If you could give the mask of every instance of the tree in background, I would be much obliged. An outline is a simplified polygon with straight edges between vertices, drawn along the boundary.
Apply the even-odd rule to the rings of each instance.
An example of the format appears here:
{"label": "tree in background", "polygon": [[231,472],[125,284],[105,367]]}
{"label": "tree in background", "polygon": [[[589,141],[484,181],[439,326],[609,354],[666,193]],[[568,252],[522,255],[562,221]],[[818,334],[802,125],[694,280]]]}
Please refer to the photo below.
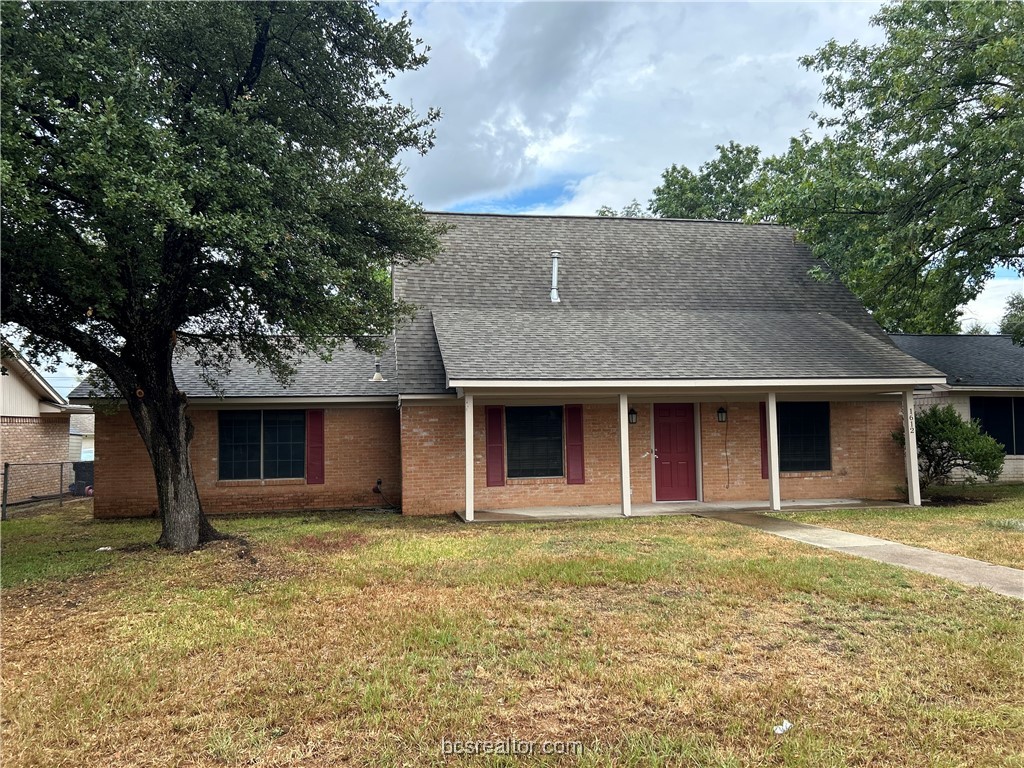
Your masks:
{"label": "tree in background", "polygon": [[834,111],[817,119],[826,136],[818,141],[806,135],[793,140],[787,153],[766,163],[760,206],[761,215],[796,227],[818,257],[856,293],[888,331],[954,332],[958,326],[958,307],[974,298],[999,265],[1024,271],[1024,59],[1024,4],[999,2],[928,3],[904,2],[885,6],[873,19],[886,33],[886,42],[875,46],[829,44],[801,62],[824,77],[823,102]]}
{"label": "tree in background", "polygon": [[974,320],[967,327],[962,329],[961,333],[965,335],[989,335],[988,329],[978,321]]}
{"label": "tree in background", "polygon": [[635,198],[631,202],[618,211],[606,205],[601,206],[595,213],[599,217],[644,218],[644,212],[639,202]]}
{"label": "tree in background", "polygon": [[[980,475],[992,483],[1002,472],[1005,457],[1004,446],[982,431],[978,421],[967,421],[950,405],[932,407],[915,415],[921,487],[948,483],[952,478],[952,473],[958,469],[965,471],[964,479],[971,483]],[[891,435],[901,446],[905,446],[905,436],[902,428]]]}
{"label": "tree in background", "polygon": [[717,157],[700,165],[696,173],[685,166],[673,165],[662,173],[662,183],[655,189],[649,207],[655,215],[668,218],[743,220],[757,208],[758,195],[756,182],[760,167],[760,149],[753,145],[743,146],[731,140],[728,145],[716,145]]}
{"label": "tree in background", "polygon": [[999,333],[1011,336],[1015,344],[1024,345],[1024,293],[1015,293],[1008,298],[1005,311],[1000,323]]}
{"label": "tree in background", "polygon": [[193,432],[185,396],[175,384],[171,360],[182,350],[216,373],[241,356],[285,380],[299,354],[327,355],[348,338],[369,349],[390,332],[405,308],[393,302],[387,276],[393,262],[428,257],[436,247],[436,233],[405,193],[395,156],[405,149],[428,150],[435,112],[422,118],[390,100],[384,85],[396,72],[421,67],[427,59],[419,41],[411,39],[408,19],[386,22],[375,15],[372,3],[189,2],[185,3],[5,3],[2,24],[2,225],[4,321],[26,328],[28,352],[53,356],[68,349],[101,370],[130,412],[152,459],[163,526],[160,544],[187,551],[218,535],[204,517],[187,453]]}

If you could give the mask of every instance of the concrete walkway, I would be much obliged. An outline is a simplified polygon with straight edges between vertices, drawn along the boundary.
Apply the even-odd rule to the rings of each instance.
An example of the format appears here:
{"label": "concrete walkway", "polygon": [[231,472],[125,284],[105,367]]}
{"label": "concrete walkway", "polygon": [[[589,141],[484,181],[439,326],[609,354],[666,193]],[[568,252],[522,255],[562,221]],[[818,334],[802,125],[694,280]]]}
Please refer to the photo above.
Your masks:
{"label": "concrete walkway", "polygon": [[948,579],[966,585],[979,586],[1000,594],[1024,600],[1024,570],[991,564],[986,562],[824,527],[774,518],[752,512],[701,511],[697,516],[725,521],[753,528],[785,538],[823,548],[898,566]]}

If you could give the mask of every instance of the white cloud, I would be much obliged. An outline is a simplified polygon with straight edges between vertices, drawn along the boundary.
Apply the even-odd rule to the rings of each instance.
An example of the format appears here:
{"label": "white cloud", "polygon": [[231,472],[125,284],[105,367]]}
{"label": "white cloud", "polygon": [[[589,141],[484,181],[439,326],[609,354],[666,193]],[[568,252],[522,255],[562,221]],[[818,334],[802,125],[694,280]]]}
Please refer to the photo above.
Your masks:
{"label": "white cloud", "polygon": [[[409,191],[429,209],[506,204],[517,192],[567,180],[563,193],[546,202],[561,212],[591,214],[601,203],[619,207],[635,197],[645,203],[666,167],[677,162],[694,167],[714,156],[714,146],[732,140],[757,144],[770,154],[784,149],[790,137],[811,126],[808,114],[816,108],[821,78],[799,67],[797,56],[811,53],[830,39],[875,41],[880,35],[867,23],[878,4],[826,3],[437,3],[406,6],[413,18],[413,33],[432,47],[430,63],[420,71],[396,79],[395,96],[424,110],[431,105],[443,109],[436,148],[424,157],[406,156]],[[521,205],[522,210],[538,207],[532,197]],[[596,191],[607,195],[594,204]],[[391,13],[403,6],[384,6]]]}
{"label": "white cloud", "polygon": [[1024,291],[1024,277],[997,277],[990,280],[976,299],[968,303],[963,309],[961,323],[964,329],[976,321],[983,325],[990,333],[996,333],[1005,310],[1006,302],[1010,295]]}

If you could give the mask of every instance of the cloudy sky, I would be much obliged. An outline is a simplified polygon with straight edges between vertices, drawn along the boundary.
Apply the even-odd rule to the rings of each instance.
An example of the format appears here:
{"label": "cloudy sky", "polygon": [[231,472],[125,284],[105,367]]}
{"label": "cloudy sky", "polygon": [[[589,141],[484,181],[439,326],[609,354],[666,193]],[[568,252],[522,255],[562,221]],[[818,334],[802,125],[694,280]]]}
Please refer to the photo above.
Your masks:
{"label": "cloudy sky", "polygon": [[[408,12],[415,36],[431,47],[431,62],[422,70],[401,75],[393,84],[394,97],[424,112],[430,105],[442,109],[435,148],[425,156],[405,156],[407,186],[414,197],[431,210],[592,214],[603,204],[619,208],[635,198],[645,205],[663,170],[674,163],[695,167],[714,156],[715,146],[732,140],[760,146],[767,155],[783,151],[790,137],[813,125],[808,114],[818,107],[819,77],[800,68],[796,58],[814,51],[829,40],[879,42],[882,36],[868,23],[879,3],[805,3],[385,2],[380,13],[392,17]],[[965,325],[975,318],[995,330],[1008,294],[1024,286],[1019,276],[1004,270],[965,314]],[[54,383],[65,392],[73,382],[63,367]]]}
{"label": "cloudy sky", "polygon": [[[635,198],[645,205],[665,168],[676,162],[694,168],[715,155],[715,146],[732,140],[760,146],[767,155],[784,151],[790,138],[813,124],[808,115],[819,107],[820,77],[799,67],[797,57],[813,52],[831,39],[872,43],[884,38],[869,22],[879,2],[727,3],[653,3],[534,2],[514,3],[398,2],[381,6],[386,15],[410,14],[414,34],[431,47],[431,62],[422,70],[399,77],[392,92],[422,111],[433,105],[443,110],[434,151],[404,158],[410,192],[429,210],[593,214],[601,204],[619,208]],[[1024,285],[1014,271],[1002,270],[982,296],[965,309],[965,325],[976,319],[995,331],[1007,296]]]}

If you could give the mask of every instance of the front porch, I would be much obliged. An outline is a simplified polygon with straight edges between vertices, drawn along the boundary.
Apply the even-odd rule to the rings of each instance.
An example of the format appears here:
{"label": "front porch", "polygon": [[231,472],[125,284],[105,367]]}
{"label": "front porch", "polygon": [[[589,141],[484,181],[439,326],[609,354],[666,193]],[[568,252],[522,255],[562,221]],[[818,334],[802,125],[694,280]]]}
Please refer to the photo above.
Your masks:
{"label": "front porch", "polygon": [[[462,410],[464,501],[457,513],[465,521],[600,519],[604,517],[743,512],[864,505],[863,499],[885,500],[901,487],[911,505],[920,505],[915,441],[910,440],[900,452],[890,435],[900,420],[906,433],[914,434],[912,390],[892,391],[890,381],[880,385],[861,383],[840,385],[791,384],[784,394],[734,384],[727,390],[671,389],[631,393],[548,388],[460,391]],[[524,438],[519,420],[523,411],[554,412],[551,466],[511,465],[535,445]],[[794,430],[789,419],[788,453],[780,456],[779,411],[801,407],[818,432]],[[511,412],[517,420],[513,444]]]}
{"label": "front porch", "polygon": [[[606,505],[529,507],[495,510],[477,510],[469,521],[474,523],[497,522],[596,520],[622,517],[622,506],[615,504]],[[713,502],[686,501],[682,502],[637,503],[632,505],[632,517],[644,517],[682,515],[711,516],[724,513],[759,512],[772,512],[770,501],[765,500]],[[905,502],[884,502],[855,499],[835,498],[831,499],[816,499],[786,500],[781,503],[781,511],[806,511],[818,509],[888,507],[909,507]],[[462,521],[467,522],[465,513],[460,511],[456,514]]]}

